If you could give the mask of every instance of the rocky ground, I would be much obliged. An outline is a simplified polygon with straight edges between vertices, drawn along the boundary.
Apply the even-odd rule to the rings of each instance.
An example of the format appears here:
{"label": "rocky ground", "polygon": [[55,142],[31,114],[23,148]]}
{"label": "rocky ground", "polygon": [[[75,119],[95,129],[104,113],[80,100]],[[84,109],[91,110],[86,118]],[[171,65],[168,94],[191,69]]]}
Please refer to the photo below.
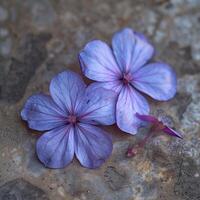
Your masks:
{"label": "rocky ground", "polygon": [[[200,0],[126,0],[122,1],[114,0],[78,0],[0,0],[0,200],[113,200],[200,200],[200,194],[200,63]],[[137,157],[129,159],[125,157],[126,149],[131,145],[135,144],[145,130],[141,130],[141,134],[133,137],[122,133],[114,126],[105,128],[113,135],[114,149],[111,158],[98,170],[89,170],[81,167],[76,159],[66,169],[52,170],[44,168],[35,155],[35,143],[40,134],[27,128],[26,124],[20,119],[19,113],[28,96],[39,91],[48,93],[48,85],[52,77],[57,73],[66,69],[71,69],[80,73],[77,57],[78,51],[90,40],[96,38],[109,41],[114,32],[125,26],[128,26],[147,35],[157,49],[155,60],[162,60],[172,65],[178,74],[178,92],[175,98],[167,103],[151,102],[152,112],[161,109],[173,119],[176,129],[182,132],[185,140],[176,139],[161,135],[153,139]]]}

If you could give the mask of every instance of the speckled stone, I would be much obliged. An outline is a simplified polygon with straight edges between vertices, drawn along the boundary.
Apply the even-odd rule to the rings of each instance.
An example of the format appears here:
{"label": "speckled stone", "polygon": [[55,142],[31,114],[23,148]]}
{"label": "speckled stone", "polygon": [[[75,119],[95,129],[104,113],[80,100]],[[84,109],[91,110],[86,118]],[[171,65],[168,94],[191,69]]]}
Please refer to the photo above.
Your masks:
{"label": "speckled stone", "polygon": [[[69,0],[29,0],[25,1],[17,0],[1,0],[0,11],[0,154],[0,200],[16,199],[75,200],[191,200],[200,200],[199,188],[200,184],[200,76],[199,50],[200,32],[200,0],[126,0],[122,1],[116,0],[83,0],[79,1]],[[69,69],[81,74],[77,58],[78,53],[89,40],[98,39],[110,42],[113,32],[127,26],[147,35],[152,44],[156,47],[155,60],[164,61],[173,66],[177,73],[178,81],[178,91],[174,99],[167,102],[154,102],[150,100],[153,114],[160,109],[174,121],[174,128],[181,132],[185,139],[181,140],[161,134],[153,138],[136,157],[127,159],[125,155],[128,147],[132,146],[147,134],[148,129],[141,129],[135,137],[125,134],[115,126],[104,127],[113,137],[113,151],[111,156],[101,168],[94,170],[84,169],[75,158],[67,168],[56,170],[51,170],[44,167],[39,161],[35,152],[35,144],[41,133],[28,129],[26,124],[20,118],[20,110],[29,96],[38,92],[48,93],[48,88],[51,78],[61,71]]]}
{"label": "speckled stone", "polygon": [[0,22],[3,21],[5,21],[8,17],[8,12],[4,7],[0,6]]}
{"label": "speckled stone", "polygon": [[11,181],[0,187],[0,199],[3,200],[15,200],[19,199],[36,200],[48,200],[48,198],[47,196],[42,190],[35,186],[22,179],[18,179]]}

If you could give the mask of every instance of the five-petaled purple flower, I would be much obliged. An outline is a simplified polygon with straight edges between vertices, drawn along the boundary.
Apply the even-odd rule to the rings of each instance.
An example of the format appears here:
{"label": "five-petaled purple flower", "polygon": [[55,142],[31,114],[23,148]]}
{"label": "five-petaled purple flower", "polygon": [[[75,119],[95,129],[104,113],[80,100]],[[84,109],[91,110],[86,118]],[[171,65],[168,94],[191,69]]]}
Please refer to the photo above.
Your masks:
{"label": "five-petaled purple flower", "polygon": [[74,154],[83,166],[89,168],[94,168],[98,167],[108,158],[112,151],[112,142],[110,136],[104,131],[96,126],[97,124],[106,125],[110,125],[115,123],[115,103],[116,97],[115,92],[101,88],[97,89],[91,85],[87,87],[79,75],[71,71],[67,71],[59,74],[50,82],[50,95],[38,94],[30,97],[27,101],[21,113],[22,118],[27,121],[30,128],[40,131],[48,131],[37,140],[36,151],[39,159],[44,165],[50,168],[62,168],[71,162],[74,156]]}
{"label": "five-petaled purple flower", "polygon": [[176,94],[176,76],[174,71],[167,64],[161,63],[146,64],[152,57],[154,53],[154,49],[143,35],[135,32],[128,28],[126,28],[115,34],[112,39],[112,49],[105,43],[99,40],[95,40],[88,43],[80,53],[79,58],[82,70],[82,71],[86,77],[99,82],[94,83],[96,88],[101,87],[108,89],[114,90],[118,95],[116,106],[116,121],[119,128],[124,131],[133,134],[137,133],[137,128],[141,125],[134,113],[138,113],[146,115],[149,113],[149,105],[146,99],[140,93],[140,92],[144,93],[157,100],[163,101],[171,99]]}

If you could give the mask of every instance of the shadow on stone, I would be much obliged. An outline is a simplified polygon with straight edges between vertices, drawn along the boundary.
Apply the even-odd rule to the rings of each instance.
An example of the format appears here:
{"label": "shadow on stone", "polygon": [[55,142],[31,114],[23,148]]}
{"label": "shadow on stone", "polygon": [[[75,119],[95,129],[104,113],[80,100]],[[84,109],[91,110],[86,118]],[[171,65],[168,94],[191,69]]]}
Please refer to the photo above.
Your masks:
{"label": "shadow on stone", "polygon": [[9,182],[0,187],[0,200],[48,200],[48,198],[44,191],[28,182],[20,178],[21,179],[16,179]]}
{"label": "shadow on stone", "polygon": [[17,56],[13,58],[11,58],[10,62],[8,65],[8,71],[4,76],[4,80],[1,87],[0,99],[6,100],[7,101],[11,103],[14,103],[18,101],[23,95],[27,85],[29,81],[34,74],[36,70],[45,60],[47,56],[46,43],[50,40],[51,36],[50,34],[46,33],[41,33],[37,35],[32,34],[28,34],[21,40],[20,45],[17,51]]}

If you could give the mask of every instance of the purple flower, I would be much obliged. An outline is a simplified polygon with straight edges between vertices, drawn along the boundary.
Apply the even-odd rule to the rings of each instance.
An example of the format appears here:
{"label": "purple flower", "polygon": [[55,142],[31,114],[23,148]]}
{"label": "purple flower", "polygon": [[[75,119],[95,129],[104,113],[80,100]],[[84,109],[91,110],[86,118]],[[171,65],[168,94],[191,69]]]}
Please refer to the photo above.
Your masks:
{"label": "purple flower", "polygon": [[83,73],[89,78],[96,81],[95,86],[96,88],[101,87],[108,89],[114,90],[118,95],[116,106],[116,121],[119,128],[124,131],[133,134],[137,133],[137,129],[140,125],[138,120],[135,116],[135,113],[145,114],[149,114],[149,105],[142,93],[146,94],[155,99],[162,101],[171,99],[176,94],[176,76],[174,71],[167,64],[161,63],[146,64],[152,57],[154,53],[154,49],[143,35],[135,32],[128,28],[125,28],[113,36],[112,41],[112,49],[104,42],[99,40],[95,40],[87,44],[84,49],[80,52],[79,57],[80,62]]}
{"label": "purple flower", "polygon": [[39,159],[46,167],[53,168],[62,168],[69,164],[75,155],[83,166],[89,168],[97,168],[108,158],[112,151],[112,143],[111,139],[106,132],[96,126],[97,124],[106,125],[110,125],[115,123],[115,104],[116,96],[114,92],[100,88],[96,89],[91,85],[87,87],[79,75],[71,71],[65,71],[54,77],[50,84],[50,95],[38,94],[30,97],[27,101],[21,113],[22,119],[27,121],[30,128],[40,131],[47,131],[37,140],[36,151]]}
{"label": "purple flower", "polygon": [[136,113],[136,117],[142,121],[147,122],[151,124],[152,124],[152,128],[150,128],[154,131],[161,131],[169,135],[174,136],[180,138],[182,138],[181,134],[172,129],[169,125],[169,121],[167,117],[163,116],[160,116],[157,118],[151,115],[141,115],[138,113]]}

